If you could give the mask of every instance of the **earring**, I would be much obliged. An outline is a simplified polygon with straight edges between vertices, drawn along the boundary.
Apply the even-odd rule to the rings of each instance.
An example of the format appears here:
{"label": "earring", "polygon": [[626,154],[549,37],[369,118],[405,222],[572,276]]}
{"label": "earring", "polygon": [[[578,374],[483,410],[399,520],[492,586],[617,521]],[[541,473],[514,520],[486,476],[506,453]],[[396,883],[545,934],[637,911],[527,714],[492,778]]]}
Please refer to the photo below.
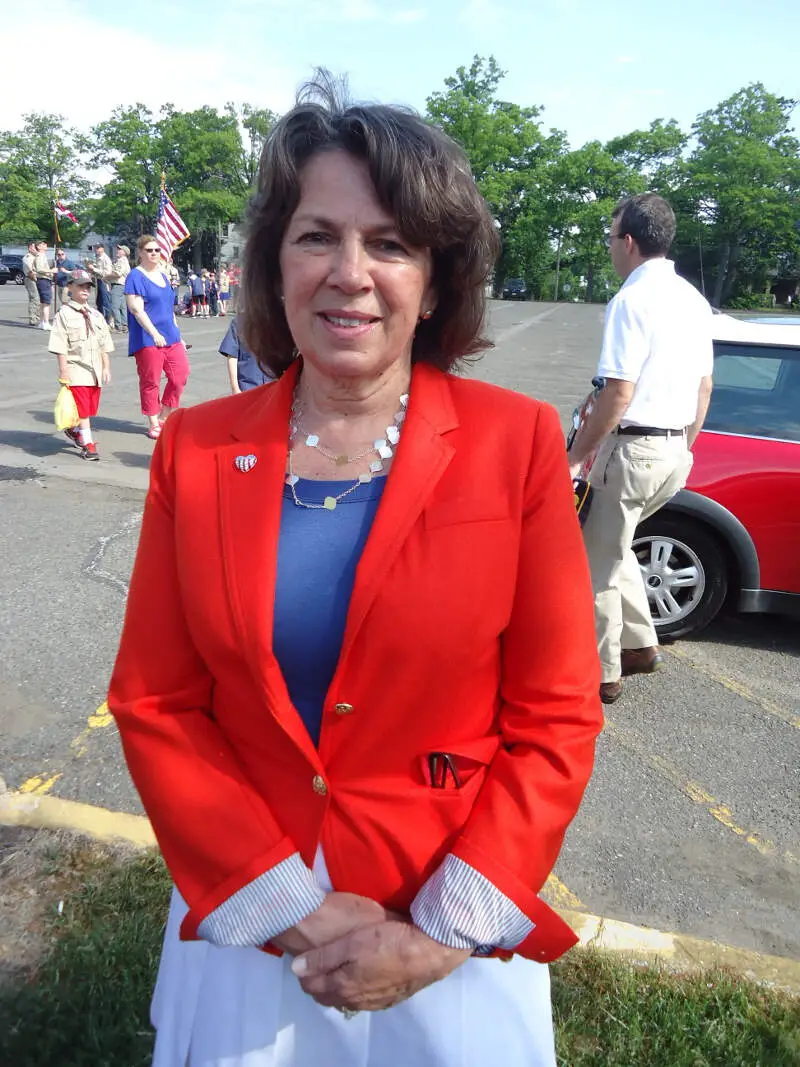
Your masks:
{"label": "earring", "polygon": [[431,310],[427,310],[422,314],[421,319],[424,320],[428,320],[432,317],[433,313],[433,311]]}

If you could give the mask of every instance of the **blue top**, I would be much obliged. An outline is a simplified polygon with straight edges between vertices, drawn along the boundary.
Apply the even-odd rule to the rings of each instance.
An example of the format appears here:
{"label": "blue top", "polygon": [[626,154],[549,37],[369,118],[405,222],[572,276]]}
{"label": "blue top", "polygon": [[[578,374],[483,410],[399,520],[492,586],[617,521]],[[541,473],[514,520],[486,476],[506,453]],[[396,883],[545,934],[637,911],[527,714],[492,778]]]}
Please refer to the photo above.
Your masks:
{"label": "blue top", "polygon": [[238,332],[236,316],[234,317],[219,347],[220,354],[237,359],[237,377],[239,388],[243,391],[262,385],[274,379],[274,375],[264,371],[258,364],[253,354],[242,345]]}
{"label": "blue top", "polygon": [[58,286],[63,288],[70,282],[70,273],[76,269],[76,264],[67,258],[66,258],[60,262],[56,261],[56,268],[55,281]]}
{"label": "blue top", "polygon": [[[144,309],[156,329],[163,335],[168,345],[181,341],[180,332],[174,320],[174,294],[166,276],[162,274],[166,284],[162,287],[152,281],[137,267],[128,274],[124,289],[125,294],[138,295],[144,297]],[[139,324],[129,310],[127,315],[129,339],[128,354],[132,356],[140,349],[153,346],[152,336]]]}
{"label": "blue top", "polygon": [[189,278],[189,283],[191,290],[193,296],[201,296],[205,294],[205,285],[203,279],[199,276]]}
{"label": "blue top", "polygon": [[[356,570],[384,489],[386,478],[380,477],[357,489],[339,502],[333,511],[309,509],[295,505],[288,485],[284,489],[278,548],[275,595],[273,648],[287,685],[291,701],[298,711],[315,745],[319,742],[323,704],[338,663]],[[313,481],[302,479],[295,486],[297,496],[305,502],[322,502],[327,495],[336,496],[353,483],[338,481]]]}

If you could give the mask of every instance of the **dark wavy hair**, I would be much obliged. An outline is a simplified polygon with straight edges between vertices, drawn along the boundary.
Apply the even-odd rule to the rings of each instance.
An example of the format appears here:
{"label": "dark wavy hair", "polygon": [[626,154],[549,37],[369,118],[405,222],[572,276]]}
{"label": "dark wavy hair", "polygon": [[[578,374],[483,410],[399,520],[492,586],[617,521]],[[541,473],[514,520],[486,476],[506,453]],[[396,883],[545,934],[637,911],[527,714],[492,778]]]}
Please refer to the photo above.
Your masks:
{"label": "dark wavy hair", "polygon": [[499,235],[487,205],[478,191],[463,151],[452,139],[408,109],[393,106],[349,104],[345,85],[322,70],[298,92],[297,103],[273,128],[261,155],[256,192],[248,208],[248,234],[242,274],[241,334],[262,367],[279,376],[290,365],[296,351],[282,304],[279,256],[285,230],[299,202],[302,168],[320,151],[342,150],[366,164],[381,205],[394,219],[401,235],[413,246],[432,250],[432,283],[438,300],[432,317],[419,323],[412,345],[412,362],[428,362],[448,371],[464,358],[492,346],[484,336],[485,288],[499,251]]}

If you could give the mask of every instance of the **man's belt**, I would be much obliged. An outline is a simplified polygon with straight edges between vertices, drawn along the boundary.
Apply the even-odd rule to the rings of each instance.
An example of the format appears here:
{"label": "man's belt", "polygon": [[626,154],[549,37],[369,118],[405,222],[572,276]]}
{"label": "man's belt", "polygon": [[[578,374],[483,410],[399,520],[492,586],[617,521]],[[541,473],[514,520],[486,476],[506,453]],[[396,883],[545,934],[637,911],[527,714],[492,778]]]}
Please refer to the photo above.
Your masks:
{"label": "man's belt", "polygon": [[672,429],[633,425],[625,427],[618,427],[616,431],[618,435],[634,436],[662,436],[667,438],[677,436],[685,436],[686,432],[686,428],[678,429]]}

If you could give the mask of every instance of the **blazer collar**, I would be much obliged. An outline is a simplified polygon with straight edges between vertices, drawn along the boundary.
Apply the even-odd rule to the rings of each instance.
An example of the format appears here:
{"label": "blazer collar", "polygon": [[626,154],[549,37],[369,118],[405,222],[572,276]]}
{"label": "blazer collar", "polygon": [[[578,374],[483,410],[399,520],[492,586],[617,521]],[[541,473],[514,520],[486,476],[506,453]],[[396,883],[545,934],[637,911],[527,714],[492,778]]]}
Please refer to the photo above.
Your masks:
{"label": "blazer collar", "polygon": [[[290,699],[272,648],[274,600],[278,543],[288,447],[288,426],[294,387],[299,371],[299,360],[275,383],[254,391],[251,405],[239,415],[231,432],[232,442],[219,449],[217,457],[224,567],[234,621],[253,673],[265,686],[272,712],[313,763],[320,760]],[[445,436],[459,425],[447,375],[425,363],[413,368],[408,409],[400,441],[377,513],[356,573],[337,673],[341,670],[380,587],[456,449]],[[255,456],[255,463],[247,473],[237,467],[236,459],[242,455]]]}

